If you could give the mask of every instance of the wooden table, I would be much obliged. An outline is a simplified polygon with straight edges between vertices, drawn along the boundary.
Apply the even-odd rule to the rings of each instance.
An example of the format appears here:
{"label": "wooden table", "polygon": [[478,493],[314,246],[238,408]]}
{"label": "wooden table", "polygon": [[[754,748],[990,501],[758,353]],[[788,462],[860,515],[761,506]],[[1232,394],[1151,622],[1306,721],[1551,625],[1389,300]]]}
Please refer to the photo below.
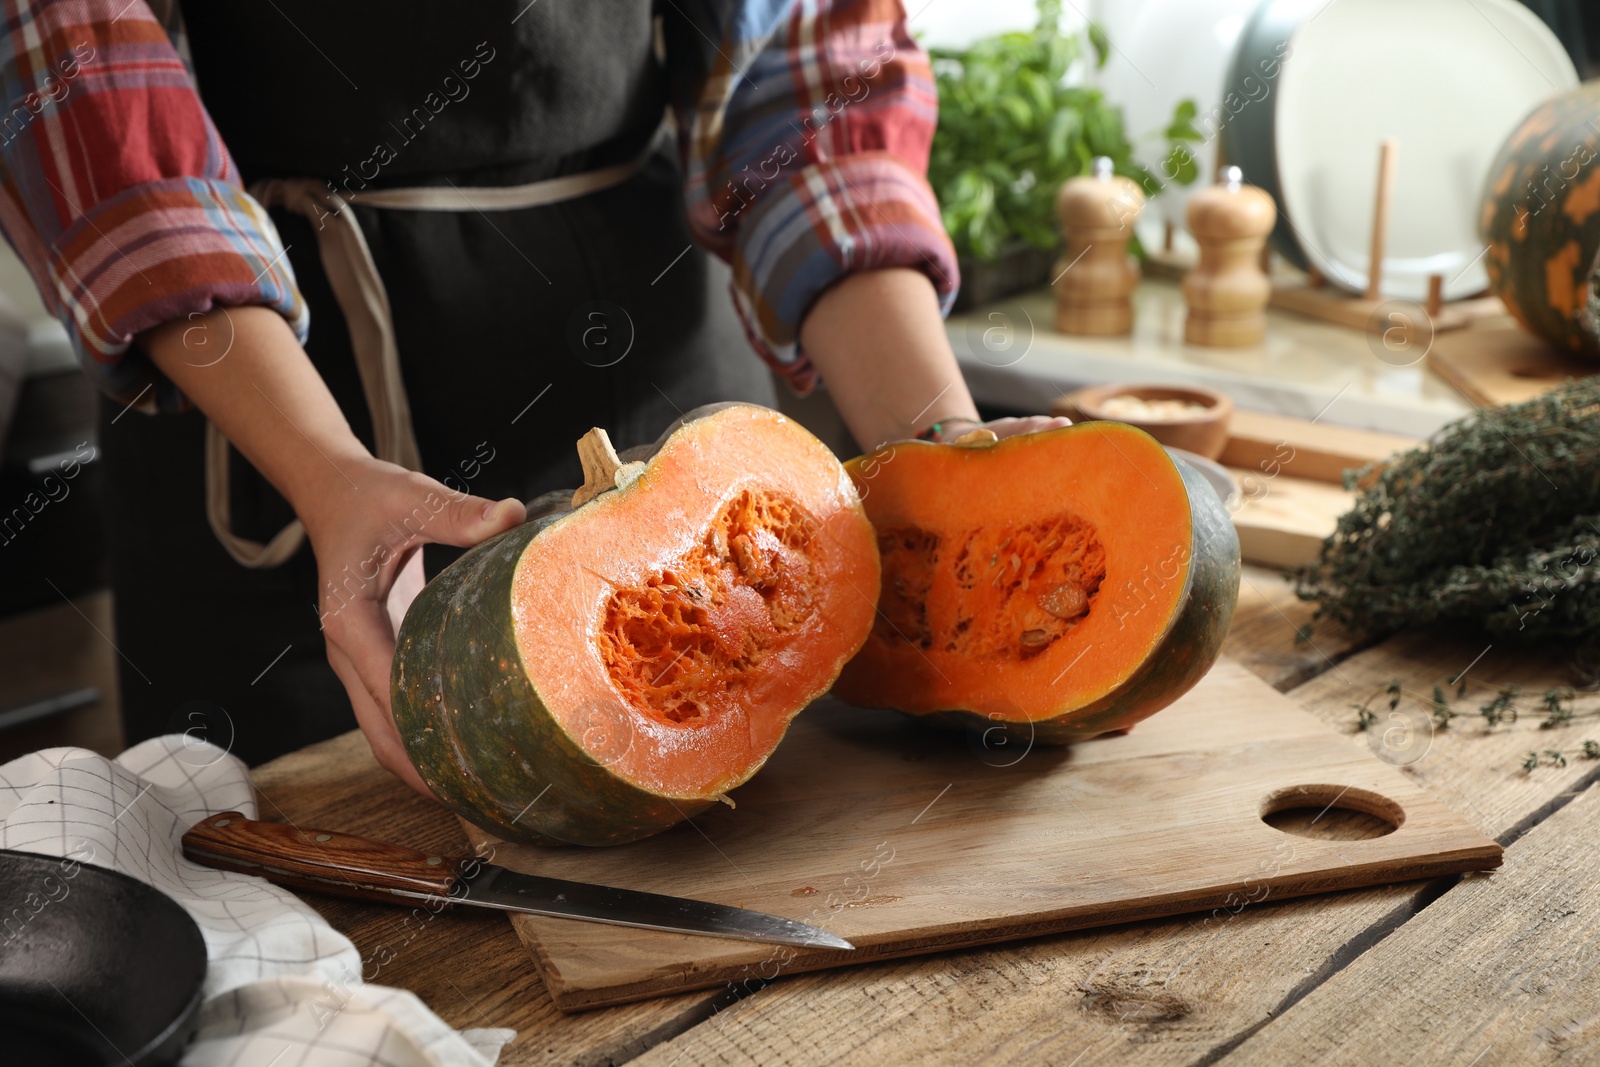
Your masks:
{"label": "wooden table", "polygon": [[[510,1026],[519,1032],[503,1064],[795,1064],[831,1063],[1248,1064],[1407,1064],[1600,1063],[1600,789],[1600,763],[1574,756],[1584,739],[1600,739],[1600,698],[1580,694],[1576,723],[1542,730],[1533,708],[1544,689],[1568,682],[1566,666],[1553,656],[1425,635],[1401,635],[1370,648],[1323,628],[1306,644],[1295,635],[1311,614],[1276,574],[1248,567],[1227,652],[1362,746],[1351,707],[1395,680],[1424,695],[1467,672],[1468,692],[1455,706],[1470,715],[1434,735],[1426,754],[1405,771],[1507,848],[1500,872],[1248,906],[1221,924],[1182,917],[781,979],[743,999],[703,992],[575,1015],[557,1013],[505,916],[464,909],[418,924],[403,911],[310,895],[306,898],[373,961],[388,959],[369,979],[412,990],[453,1026]],[[434,850],[467,850],[455,819],[382,773],[354,732],[284,757],[256,770],[262,817],[364,833]],[[1489,730],[1474,712],[1499,686],[1520,683],[1523,721]],[[1532,750],[1566,749],[1568,764],[1524,772],[1521,759]]]}

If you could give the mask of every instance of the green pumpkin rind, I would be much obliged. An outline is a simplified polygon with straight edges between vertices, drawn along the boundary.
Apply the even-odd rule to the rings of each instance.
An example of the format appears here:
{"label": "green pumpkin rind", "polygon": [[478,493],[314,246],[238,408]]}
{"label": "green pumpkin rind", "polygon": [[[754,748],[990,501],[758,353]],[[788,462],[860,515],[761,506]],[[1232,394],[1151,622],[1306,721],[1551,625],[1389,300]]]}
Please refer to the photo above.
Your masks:
{"label": "green pumpkin rind", "polygon": [[613,845],[645,838],[705,809],[713,801],[664,798],[642,790],[613,773],[607,764],[627,748],[627,713],[600,709],[583,721],[586,728],[610,729],[597,755],[579,744],[558,721],[529,679],[514,633],[512,590],[517,564],[533,539],[577,512],[565,512],[533,521],[471,549],[419,593],[402,626],[393,670],[393,713],[410,758],[439,800],[460,816],[502,838],[544,844]]}
{"label": "green pumpkin rind", "polygon": [[[514,635],[513,585],[519,561],[534,539],[560,523],[581,517],[583,508],[550,510],[556,496],[549,494],[534,503],[534,519],[468,550],[417,594],[400,628],[391,677],[392,713],[411,762],[438,799],[462,818],[505,839],[541,844],[614,845],[648,837],[706,809],[714,800],[664,797],[639,788],[610,770],[630,742],[631,715],[617,706],[579,713],[581,736],[575,739],[559,722],[531,681]],[[681,426],[737,405],[717,404],[694,409],[667,428],[654,445],[625,452],[626,458],[648,461]],[[636,484],[604,494],[608,498],[643,490]]]}
{"label": "green pumpkin rind", "polygon": [[1590,82],[1558,95],[1534,110],[1507,141],[1491,167],[1480,219],[1480,235],[1489,247],[1485,259],[1491,287],[1525,328],[1557,345],[1591,357],[1600,357],[1600,166],[1600,82]]}
{"label": "green pumpkin rind", "polygon": [[[623,844],[653,835],[703,811],[718,801],[704,795],[679,797],[638,787],[612,770],[631,745],[635,715],[618,701],[591,708],[565,708],[559,720],[533,683],[516,636],[513,594],[519,562],[535,539],[567,522],[584,522],[589,503],[572,510],[553,492],[531,503],[528,522],[469,550],[418,593],[401,625],[391,677],[392,714],[411,761],[437,798],[455,813],[505,840],[595,846]],[[723,402],[694,409],[669,426],[653,445],[626,450],[620,458],[649,462],[682,428],[728,409],[754,406]],[[650,491],[648,471],[632,483],[596,497],[625,507],[629,496]],[[761,768],[764,758],[738,777],[741,782]]]}
{"label": "green pumpkin rind", "polygon": [[951,710],[918,717],[925,720],[970,731],[990,731],[1003,724],[1008,733],[1041,744],[1068,744],[1130,725],[1167,706],[1193,687],[1210,669],[1220,653],[1237,601],[1241,570],[1240,544],[1234,526],[1211,484],[1188,464],[1173,458],[1188,493],[1191,516],[1190,566],[1180,604],[1161,640],[1130,677],[1111,692],[1092,703],[1050,719],[1026,723],[1005,723],[971,711]]}

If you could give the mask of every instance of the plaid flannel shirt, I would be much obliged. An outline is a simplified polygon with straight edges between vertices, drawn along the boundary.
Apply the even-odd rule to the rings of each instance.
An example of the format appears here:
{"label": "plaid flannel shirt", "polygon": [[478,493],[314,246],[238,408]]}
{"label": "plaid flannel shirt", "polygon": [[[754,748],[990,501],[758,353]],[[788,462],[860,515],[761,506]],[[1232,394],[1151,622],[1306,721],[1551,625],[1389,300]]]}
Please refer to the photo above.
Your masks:
{"label": "plaid flannel shirt", "polygon": [[[267,212],[243,190],[234,161],[207,114],[172,37],[144,0],[3,0],[5,35],[0,44],[0,228],[26,264],[48,306],[64,323],[87,373],[114,399],[144,408],[181,408],[184,399],[131,342],[140,331],[219,306],[264,305],[280,311],[303,340],[309,328],[308,312]],[[669,76],[685,166],[689,217],[698,241],[733,265],[733,297],[755,350],[802,393],[817,379],[797,342],[800,321],[815,299],[836,280],[854,271],[905,265],[927,273],[947,309],[959,284],[955,257],[924,174],[936,117],[936,97],[927,58],[910,37],[900,0],[686,0],[663,9]]]}

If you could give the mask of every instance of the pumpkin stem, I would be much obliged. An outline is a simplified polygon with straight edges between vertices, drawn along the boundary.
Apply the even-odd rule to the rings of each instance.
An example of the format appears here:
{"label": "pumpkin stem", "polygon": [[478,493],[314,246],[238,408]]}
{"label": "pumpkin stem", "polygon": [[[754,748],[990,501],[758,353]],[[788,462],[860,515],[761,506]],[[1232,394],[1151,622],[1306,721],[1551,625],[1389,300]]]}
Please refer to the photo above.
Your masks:
{"label": "pumpkin stem", "polygon": [[602,493],[611,489],[624,487],[637,478],[646,465],[642,462],[622,463],[604,428],[594,427],[576,442],[585,482],[573,495],[571,507],[575,509]]}

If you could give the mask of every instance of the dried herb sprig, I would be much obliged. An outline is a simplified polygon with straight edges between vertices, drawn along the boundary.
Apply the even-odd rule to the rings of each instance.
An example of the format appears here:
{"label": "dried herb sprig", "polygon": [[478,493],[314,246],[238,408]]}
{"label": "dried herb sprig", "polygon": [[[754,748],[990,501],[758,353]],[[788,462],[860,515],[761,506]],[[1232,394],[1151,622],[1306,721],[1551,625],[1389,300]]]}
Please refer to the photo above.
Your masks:
{"label": "dried herb sprig", "polygon": [[1481,706],[1479,710],[1488,727],[1492,728],[1501,724],[1515,722],[1518,716],[1518,712],[1514,702],[1521,692],[1521,687],[1513,683],[1501,689],[1494,698]]}
{"label": "dried herb sprig", "polygon": [[1451,721],[1461,714],[1454,710],[1441,685],[1435,683],[1430,697],[1407,691],[1399,679],[1391,681],[1362,701],[1348,705],[1357,712],[1357,730],[1366,730],[1377,723],[1377,713],[1370,705],[1382,695],[1387,697],[1387,707],[1390,712],[1396,710],[1402,701],[1408,698],[1430,712],[1435,728],[1448,729]]}
{"label": "dried herb sprig", "polygon": [[[1555,749],[1547,749],[1540,751],[1531,751],[1523,758],[1522,767],[1524,773],[1530,773],[1541,766],[1566,767],[1568,763],[1565,751]],[[1585,740],[1573,755],[1584,760],[1600,760],[1600,742],[1592,740]]]}
{"label": "dried herb sprig", "polygon": [[1503,635],[1579,638],[1600,628],[1600,376],[1577,380],[1526,403],[1485,411],[1442,429],[1423,447],[1346,476],[1346,486],[1362,490],[1316,561],[1294,573],[1299,596],[1319,603],[1317,614],[1362,632],[1385,633],[1420,624],[1461,622]]}
{"label": "dried herb sprig", "polygon": [[1540,725],[1543,730],[1569,724],[1576,714],[1571,702],[1575,699],[1575,691],[1568,687],[1557,687],[1546,691],[1542,698],[1542,703],[1546,716]]}
{"label": "dried herb sprig", "polygon": [[1371,707],[1371,703],[1382,693],[1388,696],[1388,710],[1396,710],[1405,694],[1400,681],[1395,679],[1360,702],[1348,705],[1357,711],[1357,731],[1364,731],[1376,724],[1377,714]]}
{"label": "dried herb sprig", "polygon": [[1438,728],[1447,729],[1452,719],[1458,714],[1453,710],[1440,685],[1434,684],[1430,710],[1435,724]]}
{"label": "dried herb sprig", "polygon": [[1348,705],[1357,712],[1357,731],[1364,731],[1376,724],[1376,714],[1367,703],[1353,703]]}
{"label": "dried herb sprig", "polygon": [[1545,750],[1541,753],[1537,751],[1531,751],[1523,758],[1522,767],[1524,773],[1530,773],[1542,765],[1557,767],[1567,767],[1567,761],[1564,755],[1558,750]]}
{"label": "dried herb sprig", "polygon": [[[1371,705],[1382,696],[1387,696],[1387,709],[1392,712],[1397,709],[1402,701],[1408,699],[1429,711],[1435,730],[1446,730],[1462,713],[1454,709],[1442,686],[1436,683],[1428,696],[1406,690],[1398,678],[1371,693],[1365,700],[1348,705],[1357,713],[1357,731],[1366,731],[1377,725],[1378,713]],[[1572,688],[1562,686],[1546,690],[1539,700],[1545,716],[1539,725],[1539,729],[1550,729],[1570,724],[1580,716],[1575,707],[1576,693]],[[1500,689],[1492,699],[1480,706],[1479,713],[1489,731],[1502,724],[1517,722],[1518,712],[1515,701],[1521,694],[1521,687],[1513,683]],[[1558,748],[1528,752],[1522,762],[1523,771],[1529,773],[1541,766],[1567,767],[1566,753]],[[1586,739],[1573,754],[1579,758],[1590,760],[1600,759],[1600,742]],[[1464,695],[1466,684],[1457,686],[1457,698]],[[1600,709],[1582,713],[1583,718],[1594,717]]]}

